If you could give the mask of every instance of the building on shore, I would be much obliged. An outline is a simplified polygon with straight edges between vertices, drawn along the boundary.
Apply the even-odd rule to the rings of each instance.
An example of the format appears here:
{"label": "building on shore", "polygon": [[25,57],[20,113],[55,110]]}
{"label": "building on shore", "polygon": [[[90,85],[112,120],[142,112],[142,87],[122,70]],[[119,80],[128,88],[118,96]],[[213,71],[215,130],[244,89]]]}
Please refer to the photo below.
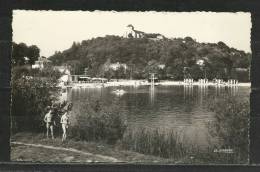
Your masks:
{"label": "building on shore", "polygon": [[71,83],[105,83],[109,80],[108,79],[104,78],[93,78],[87,75],[69,75],[68,81]]}
{"label": "building on shore", "polygon": [[36,62],[35,60],[35,64],[32,65],[32,69],[42,69],[51,64],[51,61],[44,57],[40,57]]}
{"label": "building on shore", "polygon": [[161,64],[157,65],[159,69],[165,69],[166,65],[164,64]]}
{"label": "building on shore", "polygon": [[121,69],[119,68],[123,68],[125,71],[128,67],[127,66],[127,64],[123,63],[116,62],[118,63],[112,63],[109,65],[109,69],[116,70]]}
{"label": "building on shore", "polygon": [[56,70],[57,70],[64,75],[70,75],[71,73],[68,67],[69,66],[55,66],[53,67],[55,71]]}
{"label": "building on shore", "polygon": [[58,70],[61,74],[62,75],[59,79],[60,84],[58,85],[62,87],[64,87],[62,86],[68,85],[70,80],[69,81],[71,73],[68,67],[69,66],[53,66],[54,71],[55,70]]}

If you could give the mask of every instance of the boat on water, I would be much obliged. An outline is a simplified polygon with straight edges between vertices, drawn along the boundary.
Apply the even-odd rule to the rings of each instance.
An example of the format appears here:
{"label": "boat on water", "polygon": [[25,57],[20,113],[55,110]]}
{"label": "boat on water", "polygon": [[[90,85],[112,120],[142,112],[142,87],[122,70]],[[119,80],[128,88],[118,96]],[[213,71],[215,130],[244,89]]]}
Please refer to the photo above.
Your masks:
{"label": "boat on water", "polygon": [[122,94],[126,93],[126,91],[122,89],[117,89],[113,91],[112,92],[118,95],[122,95]]}

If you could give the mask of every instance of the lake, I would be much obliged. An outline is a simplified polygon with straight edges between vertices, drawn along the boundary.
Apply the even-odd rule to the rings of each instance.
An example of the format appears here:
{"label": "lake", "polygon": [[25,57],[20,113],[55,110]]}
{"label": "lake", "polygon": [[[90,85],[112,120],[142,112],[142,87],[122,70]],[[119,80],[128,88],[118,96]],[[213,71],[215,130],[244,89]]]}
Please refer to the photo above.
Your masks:
{"label": "lake", "polygon": [[[231,87],[203,86],[184,86],[182,85],[178,86],[155,86],[153,89],[148,86],[141,86],[137,87],[129,86],[121,86],[120,89],[123,89],[126,93],[119,95],[112,92],[119,87],[84,88],[78,89],[70,89],[66,94],[67,99],[75,105],[79,102],[86,102],[90,97],[94,97],[100,99],[104,102],[110,103],[113,98],[120,102],[120,106],[127,115],[127,122],[129,127],[133,127],[144,126],[154,128],[154,127],[173,128],[181,132],[194,143],[200,146],[205,146],[209,144],[209,140],[208,125],[210,121],[214,120],[214,113],[209,110],[208,106],[208,102],[212,100],[212,98],[220,98],[227,95],[230,96],[236,96],[237,99],[245,100],[249,100],[250,87],[241,86]],[[74,111],[75,109],[77,106],[74,106]]]}

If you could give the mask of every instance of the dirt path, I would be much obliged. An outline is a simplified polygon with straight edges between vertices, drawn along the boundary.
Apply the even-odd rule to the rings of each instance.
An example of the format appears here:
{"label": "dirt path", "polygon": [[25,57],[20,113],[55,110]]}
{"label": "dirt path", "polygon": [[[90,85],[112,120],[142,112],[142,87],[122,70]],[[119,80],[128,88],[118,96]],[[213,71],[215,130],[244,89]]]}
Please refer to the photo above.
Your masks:
{"label": "dirt path", "polygon": [[96,154],[93,154],[88,152],[84,152],[73,148],[68,148],[52,146],[39,144],[32,144],[21,142],[11,142],[11,144],[15,145],[19,145],[35,147],[49,149],[60,151],[66,151],[75,153],[84,155],[88,156],[92,156],[103,160],[107,162],[107,161],[112,162],[122,162],[117,159],[113,157]]}

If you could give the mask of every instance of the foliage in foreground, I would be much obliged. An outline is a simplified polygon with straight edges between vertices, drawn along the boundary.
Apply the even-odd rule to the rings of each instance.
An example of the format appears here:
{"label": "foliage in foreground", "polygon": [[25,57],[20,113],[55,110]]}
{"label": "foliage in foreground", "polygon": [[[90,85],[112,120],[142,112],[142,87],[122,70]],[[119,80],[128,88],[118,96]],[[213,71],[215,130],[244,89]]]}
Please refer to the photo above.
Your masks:
{"label": "foliage in foreground", "polygon": [[247,100],[242,100],[242,98],[236,97],[223,97],[222,99],[218,99],[212,102],[209,107],[215,114],[215,120],[209,123],[209,128],[210,134],[214,137],[218,137],[220,141],[216,147],[224,149],[230,148],[234,150],[234,153],[238,161],[243,162],[248,162],[249,144],[249,112],[250,114],[249,101]]}
{"label": "foliage in foreground", "polygon": [[162,157],[167,158],[180,159],[180,158],[185,156],[190,153],[192,149],[196,149],[191,145],[187,147],[188,144],[184,144],[185,142],[183,137],[178,133],[171,129],[157,128],[154,129],[150,128],[142,127],[138,127],[140,128],[128,128],[122,140],[122,146],[127,149],[145,154],[148,154]]}
{"label": "foliage in foreground", "polygon": [[237,153],[225,153],[213,152],[217,149],[214,145],[210,145],[206,148],[201,147],[187,140],[182,134],[172,130],[160,128],[151,129],[151,128],[140,127],[135,129],[131,128],[127,129],[127,130],[121,142],[120,141],[122,148],[133,151],[141,153],[165,158],[172,159],[179,164],[240,164],[247,163],[246,159],[247,155],[241,155],[239,158]]}
{"label": "foliage in foreground", "polygon": [[76,139],[90,141],[104,141],[108,143],[114,143],[118,140],[122,138],[126,128],[126,117],[120,110],[118,105],[114,104],[108,106],[104,104],[98,100],[91,100],[89,99],[85,102],[77,103],[75,106],[75,111],[74,116],[76,119],[76,125],[71,126],[71,135]]}
{"label": "foliage in foreground", "polygon": [[43,118],[46,112],[46,107],[52,105],[54,101],[56,101],[60,90],[56,87],[59,76],[60,78],[60,73],[51,69],[52,68],[42,70],[34,69],[29,69],[23,66],[13,67],[12,74],[12,106],[11,110],[12,126],[12,132],[29,131],[38,131],[42,129],[44,124],[43,123]]}

